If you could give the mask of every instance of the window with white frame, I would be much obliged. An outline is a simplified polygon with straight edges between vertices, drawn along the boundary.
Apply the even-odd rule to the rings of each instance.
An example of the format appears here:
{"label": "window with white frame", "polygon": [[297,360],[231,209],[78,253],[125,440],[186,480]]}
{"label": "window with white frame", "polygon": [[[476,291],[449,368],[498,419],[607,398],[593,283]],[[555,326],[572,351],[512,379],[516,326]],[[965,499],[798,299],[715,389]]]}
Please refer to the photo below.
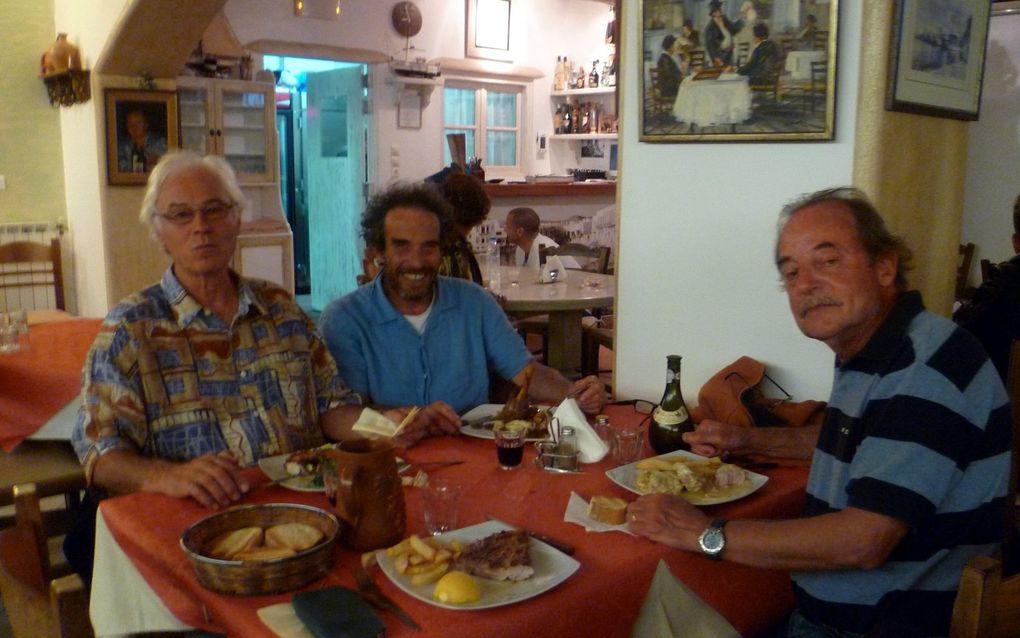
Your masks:
{"label": "window with white frame", "polygon": [[480,158],[487,176],[522,175],[522,117],[525,86],[520,84],[486,83],[456,80],[447,80],[443,92],[443,165],[449,165],[452,159],[446,136],[452,133],[464,133],[466,158]]}

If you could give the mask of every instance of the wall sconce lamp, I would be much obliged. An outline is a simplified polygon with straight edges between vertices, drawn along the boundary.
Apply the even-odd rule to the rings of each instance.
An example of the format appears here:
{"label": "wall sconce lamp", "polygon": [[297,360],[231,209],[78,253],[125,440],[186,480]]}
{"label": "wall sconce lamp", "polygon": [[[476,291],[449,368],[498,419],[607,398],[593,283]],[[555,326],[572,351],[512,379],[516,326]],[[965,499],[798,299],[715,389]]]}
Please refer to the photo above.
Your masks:
{"label": "wall sconce lamp", "polygon": [[295,16],[321,19],[326,20],[338,20],[341,13],[341,4],[340,0],[293,0],[294,14]]}

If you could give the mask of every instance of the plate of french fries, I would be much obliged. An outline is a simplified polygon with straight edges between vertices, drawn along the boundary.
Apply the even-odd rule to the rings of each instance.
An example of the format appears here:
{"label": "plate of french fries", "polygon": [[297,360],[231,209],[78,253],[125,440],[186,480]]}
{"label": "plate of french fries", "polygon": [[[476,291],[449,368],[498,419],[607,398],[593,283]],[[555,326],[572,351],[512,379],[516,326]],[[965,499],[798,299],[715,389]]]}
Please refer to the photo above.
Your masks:
{"label": "plate of french fries", "polygon": [[[758,490],[768,481],[768,477],[724,462],[717,457],[709,458],[682,450],[641,460],[606,471],[607,476],[619,485],[637,494],[644,494],[656,492],[667,493],[682,497],[695,505],[713,505],[729,502],[743,498]],[[686,479],[693,476],[695,480],[691,482]],[[734,479],[733,471],[740,473]],[[717,484],[716,475],[721,478]]]}
{"label": "plate of french fries", "polygon": [[474,576],[482,595],[476,602],[457,604],[444,603],[432,598],[436,581],[452,569],[459,554],[471,542],[512,528],[498,521],[488,521],[480,524],[455,530],[433,537],[412,535],[394,546],[376,551],[376,559],[383,573],[399,588],[413,597],[439,607],[458,610],[476,610],[514,604],[546,592],[570,577],[580,566],[579,562],[541,541],[530,538],[530,559],[535,574],[526,580],[516,582],[492,580]]}

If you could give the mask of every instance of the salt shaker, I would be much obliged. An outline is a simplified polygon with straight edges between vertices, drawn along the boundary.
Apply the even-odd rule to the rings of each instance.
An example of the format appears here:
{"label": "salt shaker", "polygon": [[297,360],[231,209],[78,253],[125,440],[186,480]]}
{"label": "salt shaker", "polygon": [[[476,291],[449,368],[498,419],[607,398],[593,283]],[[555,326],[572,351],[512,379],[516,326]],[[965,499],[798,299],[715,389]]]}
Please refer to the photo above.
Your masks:
{"label": "salt shaker", "polygon": [[567,426],[561,429],[560,437],[557,451],[559,455],[567,456],[577,454],[577,439],[574,427]]}

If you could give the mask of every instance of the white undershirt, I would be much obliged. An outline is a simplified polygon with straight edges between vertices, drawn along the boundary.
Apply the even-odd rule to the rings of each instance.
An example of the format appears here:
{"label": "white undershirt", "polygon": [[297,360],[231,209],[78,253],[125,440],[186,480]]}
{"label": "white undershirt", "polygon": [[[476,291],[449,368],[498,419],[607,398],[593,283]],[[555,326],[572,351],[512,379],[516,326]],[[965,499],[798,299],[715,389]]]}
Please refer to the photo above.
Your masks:
{"label": "white undershirt", "polygon": [[433,298],[429,305],[423,313],[414,315],[404,315],[405,319],[407,319],[419,334],[423,334],[426,323],[434,304],[434,295]]}

